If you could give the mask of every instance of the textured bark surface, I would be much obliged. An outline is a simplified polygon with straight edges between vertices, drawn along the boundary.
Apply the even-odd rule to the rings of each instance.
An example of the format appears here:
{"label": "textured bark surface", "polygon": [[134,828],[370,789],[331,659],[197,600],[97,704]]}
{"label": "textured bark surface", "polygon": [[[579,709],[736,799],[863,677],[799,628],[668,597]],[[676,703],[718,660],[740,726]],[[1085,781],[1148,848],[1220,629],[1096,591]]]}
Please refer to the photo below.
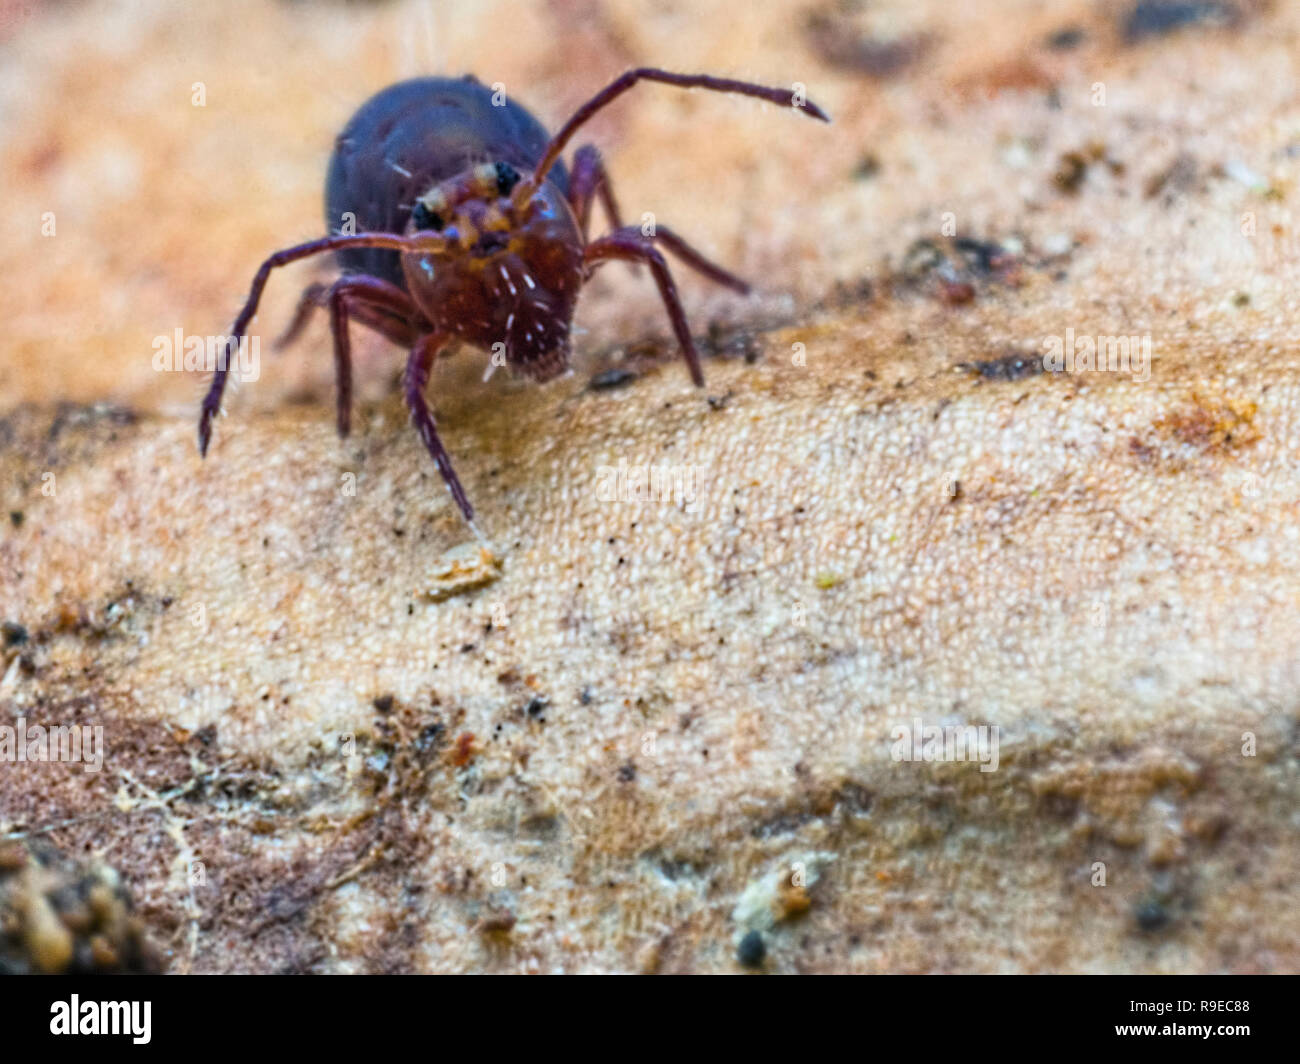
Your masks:
{"label": "textured bark surface", "polygon": [[[1297,804],[1300,394],[1292,198],[1300,151],[1293,11],[1256,4],[1157,34],[1125,4],[747,5],[748,14],[629,0],[554,2],[503,15],[507,5],[226,5],[210,11],[91,4],[39,7],[0,43],[0,188],[10,216],[1,288],[0,618],[6,621],[0,721],[103,727],[104,767],[0,762],[0,835],[105,858],[122,874],[171,971],[734,971],[742,934],[760,930],[770,971],[1296,971],[1300,966]],[[201,375],[154,371],[154,337],[222,332],[265,252],[318,234],[320,186],[331,137],[368,93],[404,75],[470,71],[518,96],[552,125],[620,68],[642,62],[803,84],[837,119],[827,128],[755,103],[647,87],[592,124],[629,218],[650,212],[762,286],[746,303],[678,274],[706,352],[706,393],[691,389],[648,280],[610,266],[583,295],[576,374],[544,387],[482,376],[483,356],[465,351],[438,366],[431,391],[445,438],[500,565],[485,564],[403,414],[392,347],[356,336],[360,406],[349,441],[333,436],[329,344],[323,321],[230,398],[206,463],[193,448]],[[999,763],[894,761],[891,729],[914,720],[1000,728]],[[1149,335],[1151,372],[1040,372],[1044,338]],[[278,275],[257,322],[269,342],[320,265]],[[650,466],[693,499],[607,497]]]}

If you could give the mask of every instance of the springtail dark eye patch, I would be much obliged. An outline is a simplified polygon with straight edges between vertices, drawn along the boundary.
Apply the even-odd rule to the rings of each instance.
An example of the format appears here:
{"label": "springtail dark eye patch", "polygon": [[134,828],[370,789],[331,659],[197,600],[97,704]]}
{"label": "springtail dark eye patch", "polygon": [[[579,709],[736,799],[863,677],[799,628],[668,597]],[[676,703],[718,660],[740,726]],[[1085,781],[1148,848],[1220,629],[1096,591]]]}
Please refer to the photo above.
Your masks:
{"label": "springtail dark eye patch", "polygon": [[440,231],[444,228],[445,222],[441,215],[432,211],[421,201],[416,201],[411,216],[413,222],[417,229],[422,231],[427,230]]}
{"label": "springtail dark eye patch", "polygon": [[520,175],[513,167],[506,163],[499,162],[495,165],[498,193],[502,196],[508,196],[520,179]]}

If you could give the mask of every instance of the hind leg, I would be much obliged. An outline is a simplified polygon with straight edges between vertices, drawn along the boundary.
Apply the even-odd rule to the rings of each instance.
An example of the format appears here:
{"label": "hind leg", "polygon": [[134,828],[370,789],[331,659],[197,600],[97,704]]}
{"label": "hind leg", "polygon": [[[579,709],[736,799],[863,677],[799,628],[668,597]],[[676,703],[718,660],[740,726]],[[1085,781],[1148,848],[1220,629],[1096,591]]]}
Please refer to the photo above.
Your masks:
{"label": "hind leg", "polygon": [[272,344],[273,350],[281,350],[289,346],[297,340],[316,309],[327,306],[329,286],[320,282],[314,282],[303,290],[291,322]]}
{"label": "hind leg", "polygon": [[594,145],[588,144],[579,148],[575,154],[570,177],[570,203],[575,213],[584,242],[587,240],[593,203],[599,197],[611,226],[616,229],[622,227],[621,217],[601,155]]}
{"label": "hind leg", "polygon": [[[337,384],[336,415],[339,436],[345,437],[349,434],[352,399],[352,375],[349,319],[355,318],[380,332],[393,342],[409,346],[418,334],[418,328],[423,321],[408,293],[389,282],[365,275],[347,275],[334,283],[323,297],[329,311],[334,345],[334,358]],[[311,290],[304,293],[304,303]]]}

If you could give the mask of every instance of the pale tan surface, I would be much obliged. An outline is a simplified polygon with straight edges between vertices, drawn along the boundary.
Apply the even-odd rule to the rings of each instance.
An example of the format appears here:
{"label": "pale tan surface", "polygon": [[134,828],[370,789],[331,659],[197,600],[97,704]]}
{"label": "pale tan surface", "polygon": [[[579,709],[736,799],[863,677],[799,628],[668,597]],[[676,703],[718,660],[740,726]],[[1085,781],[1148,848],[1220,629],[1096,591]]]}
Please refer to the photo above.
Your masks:
{"label": "pale tan surface", "polygon": [[[733,908],[749,883],[810,854],[829,855],[807,915],[781,923],[769,937],[769,970],[1297,970],[1296,728],[1300,409],[1292,216],[1300,116],[1294,97],[1295,15],[1258,13],[1233,30],[1198,30],[1122,46],[1112,8],[1087,5],[879,5],[877,32],[933,32],[929,56],[889,82],[824,68],[800,30],[803,6],[757,3],[748,17],[683,4],[537,4],[499,35],[490,5],[465,5],[427,26],[417,4],[346,8],[251,3],[184,17],[91,5],[37,18],[11,37],[0,77],[4,198],[13,219],[36,219],[3,245],[3,507],[26,515],[0,539],[0,616],[25,624],[33,640],[8,652],[5,715],[105,724],[106,770],[0,765],[0,832],[43,830],[67,849],[101,851],[124,872],[176,970],[735,970]],[[708,404],[670,353],[625,390],[583,390],[611,347],[665,332],[649,283],[609,271],[583,298],[579,373],[545,388],[480,377],[481,357],[458,355],[434,377],[439,423],[504,567],[488,587],[429,602],[442,555],[467,537],[389,386],[400,356],[380,343],[357,345],[363,408],[349,443],[333,437],[324,327],[233,395],[206,464],[192,448],[199,378],[151,371],[155,334],[222,332],[263,252],[317,233],[320,173],[331,135],[368,91],[430,67],[502,81],[552,122],[621,67],[641,62],[803,83],[837,120],[829,129],[759,105],[650,88],[595,125],[628,215],[655,214],[765,286],[748,305],[680,277],[694,322],[798,320],[753,335],[758,361],[708,359]],[[1151,333],[1156,359],[1149,383],[1112,375],[980,381],[956,365],[1028,350],[1068,327],[1080,333]],[[1023,241],[1019,283],[980,277],[972,303],[951,307],[898,272],[914,239],[936,236],[946,210],[966,235]],[[888,728],[911,717],[1002,727],[1001,769],[892,762]],[[621,461],[699,466],[699,509],[599,500],[600,468]],[[278,277],[258,324],[272,335],[310,270]],[[1054,184],[1061,154],[1103,146],[1074,196]],[[1072,53],[1044,50],[1043,36],[1078,23],[1090,38]],[[1158,902],[1168,925],[1143,933],[1134,912]],[[189,891],[176,876],[202,860],[207,882]],[[338,739],[352,732],[361,761],[350,775]],[[867,151],[881,162],[875,178],[852,177]],[[37,237],[44,209],[56,210],[58,236]],[[867,277],[871,296],[826,293]],[[208,107],[188,103],[196,80],[207,83]],[[54,410],[59,399],[121,407]],[[1193,160],[1148,196],[1181,154]],[[582,35],[559,29],[595,9]]]}

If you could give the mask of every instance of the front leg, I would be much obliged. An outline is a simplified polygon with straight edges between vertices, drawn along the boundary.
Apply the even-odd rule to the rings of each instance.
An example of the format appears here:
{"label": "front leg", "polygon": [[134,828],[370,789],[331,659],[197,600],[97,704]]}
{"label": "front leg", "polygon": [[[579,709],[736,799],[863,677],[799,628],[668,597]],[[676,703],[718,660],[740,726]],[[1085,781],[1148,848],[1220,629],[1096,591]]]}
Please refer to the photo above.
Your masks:
{"label": "front leg", "polygon": [[255,275],[247,298],[230,331],[225,350],[219,353],[211,384],[200,408],[198,436],[200,454],[205,456],[211,440],[212,424],[221,407],[232,357],[256,312],[263,292],[273,270],[318,254],[352,248],[379,248],[404,252],[439,252],[445,249],[448,240],[454,233],[416,233],[409,236],[387,233],[366,233],[331,236],[275,252],[262,263]]}
{"label": "front leg", "polygon": [[405,397],[416,428],[439,470],[453,498],[465,519],[473,528],[473,511],[463,487],[452,466],[451,460],[437,432],[435,421],[424,395],[433,361],[450,338],[445,334],[429,333],[419,338],[410,351],[404,378]]}

